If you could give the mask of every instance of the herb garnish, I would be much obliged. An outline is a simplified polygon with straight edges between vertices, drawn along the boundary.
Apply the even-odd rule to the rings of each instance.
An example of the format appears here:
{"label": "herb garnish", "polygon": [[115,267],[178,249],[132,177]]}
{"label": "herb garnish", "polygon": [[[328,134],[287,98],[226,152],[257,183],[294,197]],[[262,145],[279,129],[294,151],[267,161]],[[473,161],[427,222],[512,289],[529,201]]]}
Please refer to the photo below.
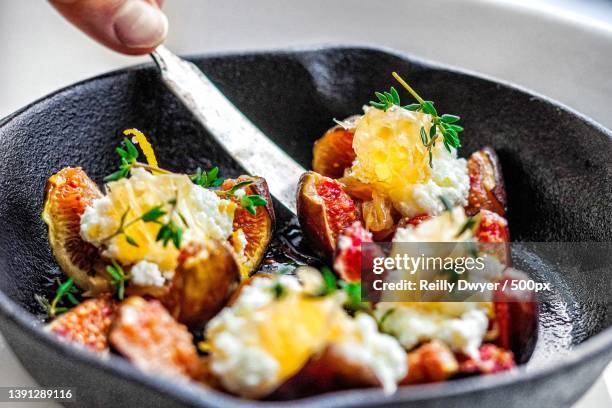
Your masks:
{"label": "herb garnish", "polygon": [[125,287],[125,282],[129,280],[132,276],[127,275],[121,266],[113,259],[111,265],[107,265],[106,269],[107,273],[111,276],[111,282],[116,289],[117,298],[122,301],[124,297]]}
{"label": "herb garnish", "polygon": [[315,296],[327,296],[333,294],[340,288],[346,295],[346,299],[343,305],[346,310],[351,313],[354,313],[358,311],[370,310],[370,303],[362,301],[361,296],[361,282],[347,282],[342,280],[338,280],[332,271],[327,267],[323,267],[321,270],[323,281],[321,288],[316,292]]}
{"label": "herb garnish", "polygon": [[138,150],[134,144],[130,139],[126,138],[122,141],[122,145],[126,148],[118,147],[116,149],[116,153],[121,157],[121,162],[119,170],[107,176],[103,179],[105,183],[106,182],[116,181],[123,178],[127,177],[131,169],[137,161],[139,154]]}
{"label": "herb garnish", "polygon": [[211,170],[207,171],[202,171],[202,169],[198,167],[195,174],[190,176],[191,179],[195,184],[205,188],[218,187],[225,181],[223,178],[218,178],[219,168],[215,166]]}
{"label": "herb garnish", "polygon": [[50,302],[43,296],[36,294],[34,295],[35,299],[48,314],[50,318],[53,318],[60,314],[68,311],[70,307],[64,306],[59,306],[65,304],[63,300],[67,300],[73,307],[80,303],[76,297],[79,292],[78,288],[74,284],[74,278],[70,277],[66,281],[62,283],[59,278],[56,278],[58,288],[52,301]]}
{"label": "herb garnish", "polygon": [[[126,232],[127,228],[140,221],[147,223],[154,223],[161,226],[156,237],[156,241],[162,241],[165,248],[170,241],[180,250],[183,233],[183,228],[174,221],[174,216],[176,212],[177,198],[173,198],[166,203],[171,206],[170,212],[164,209],[165,204],[160,204],[153,207],[141,215],[126,223],[127,216],[131,209],[129,208],[123,213],[120,221],[120,225],[114,233],[102,239],[101,242],[106,242],[117,236],[124,235],[127,242],[131,245],[137,247],[139,246],[138,242]],[[160,221],[160,218],[168,214],[168,221],[164,223]],[[187,223],[184,217],[179,212],[178,215],[187,228]]]}
{"label": "herb garnish", "polygon": [[241,206],[248,211],[251,215],[256,215],[256,206],[266,206],[268,201],[259,195],[237,195],[237,191],[252,184],[254,182],[248,179],[247,181],[243,181],[236,184],[226,191],[219,191],[219,194],[224,196],[226,198],[236,197],[239,201]]}
{"label": "herb garnish", "polygon": [[395,88],[391,87],[389,92],[374,92],[379,101],[370,101],[370,105],[378,109],[386,111],[393,106],[398,106],[406,110],[422,112],[431,115],[431,122],[432,124],[428,130],[423,127],[420,128],[421,141],[428,151],[429,161],[429,166],[433,169],[433,159],[432,150],[435,145],[437,139],[442,135],[442,141],[447,151],[451,153],[451,148],[457,148],[461,146],[459,135],[464,129],[457,123],[460,119],[459,116],[448,114],[439,115],[434,106],[434,102],[425,100],[418,95],[414,89],[395,72],[391,75],[419,102],[402,106],[400,100],[399,94]]}
{"label": "herb garnish", "polygon": [[[121,160],[119,170],[105,177],[104,182],[116,181],[128,176],[132,168],[142,168],[150,171],[154,173],[169,174],[173,174],[172,172],[156,166],[152,166],[138,161],[139,154],[138,150],[132,141],[126,138],[122,142],[123,147],[118,147],[116,151]],[[236,196],[241,206],[253,215],[256,215],[256,206],[267,206],[267,200],[259,195],[243,195],[239,197],[235,195],[236,191],[243,187],[250,185],[254,181],[245,181],[237,184],[227,191],[218,191],[218,194],[228,198]],[[196,173],[189,176],[193,183],[204,188],[216,188],[222,185],[225,179],[218,177],[219,167],[214,167],[208,171],[204,171],[200,168],[197,169]],[[135,241],[126,235],[126,239],[132,246]],[[171,225],[169,229],[171,230],[177,225]],[[115,236],[124,232],[120,232],[113,235]],[[164,234],[169,234],[165,231]],[[139,219],[133,221],[139,221]]]}

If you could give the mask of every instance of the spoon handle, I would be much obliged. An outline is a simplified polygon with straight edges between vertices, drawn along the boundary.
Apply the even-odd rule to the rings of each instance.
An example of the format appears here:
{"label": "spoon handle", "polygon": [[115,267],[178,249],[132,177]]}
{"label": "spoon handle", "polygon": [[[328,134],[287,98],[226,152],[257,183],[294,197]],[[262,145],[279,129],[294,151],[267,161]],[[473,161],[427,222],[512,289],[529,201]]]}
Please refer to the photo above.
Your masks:
{"label": "spoon handle", "polygon": [[296,213],[296,191],[299,178],[306,170],[275,144],[223,95],[219,90],[194,64],[180,58],[163,46],[159,46],[151,55],[160,70],[163,82],[194,115],[207,130],[210,135],[251,175],[264,177],[267,181],[271,194],[294,214]]}

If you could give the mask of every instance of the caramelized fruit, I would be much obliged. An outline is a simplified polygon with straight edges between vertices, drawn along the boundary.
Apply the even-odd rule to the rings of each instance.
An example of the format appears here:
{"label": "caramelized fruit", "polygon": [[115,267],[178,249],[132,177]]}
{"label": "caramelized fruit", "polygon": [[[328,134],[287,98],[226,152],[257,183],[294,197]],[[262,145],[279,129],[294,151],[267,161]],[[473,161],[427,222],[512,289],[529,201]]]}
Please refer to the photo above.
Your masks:
{"label": "caramelized fruit", "polygon": [[[361,279],[362,263],[362,254],[363,249],[362,244],[367,243],[372,243],[372,234],[362,227],[361,222],[357,221],[342,232],[338,238],[336,248],[333,267],[338,276],[344,280],[350,282],[358,281]],[[372,254],[372,258],[377,255]]]}
{"label": "caramelized fruit", "polygon": [[470,179],[470,188],[466,210],[468,216],[474,215],[482,209],[493,211],[501,216],[505,216],[506,206],[506,194],[499,160],[493,149],[489,147],[486,147],[472,154],[468,160],[468,171]]}
{"label": "caramelized fruit", "polygon": [[433,340],[408,353],[408,374],[400,383],[403,385],[444,381],[459,371],[459,365],[455,356],[448,346],[444,343],[438,340]]}
{"label": "caramelized fruit", "polygon": [[[268,188],[266,181],[260,177],[241,176],[234,180],[226,180],[221,187],[222,190],[228,190],[238,182],[249,181],[254,182],[244,188],[247,195],[258,194],[267,201],[268,205],[256,207],[256,215],[252,214],[242,207],[237,207],[234,214],[233,229],[236,233],[241,229],[246,239],[246,245],[244,249],[244,259],[240,263],[241,272],[243,277],[247,277],[254,269],[258,267],[263,257],[272,237],[273,226],[275,219],[272,200]],[[239,238],[235,235],[231,239],[234,248],[239,244],[235,241]]]}
{"label": "caramelized fruit", "polygon": [[61,269],[70,277],[74,277],[76,285],[85,291],[85,295],[94,295],[111,290],[110,278],[104,271],[104,264],[97,248],[82,239],[80,233],[80,219],[86,208],[96,199],[103,195],[96,185],[80,167],[67,167],[49,178],[46,189],[46,197],[42,217],[48,227],[49,242],[54,255]]}
{"label": "caramelized fruit", "polygon": [[220,311],[240,280],[239,268],[231,249],[227,244],[219,241],[210,240],[203,244],[192,243],[182,249],[179,259],[179,265],[170,284],[169,294],[161,299],[172,315],[180,322],[189,326],[201,326]]}
{"label": "caramelized fruit", "polygon": [[511,281],[523,281],[529,278],[524,273],[511,269],[500,281],[500,288],[503,288],[503,282],[508,281],[506,290],[498,290],[493,293],[493,297],[495,316],[495,321],[499,334],[495,343],[504,349],[513,351],[519,358],[528,355],[533,348],[537,339],[538,312],[535,295],[532,291],[526,290],[511,290]]}
{"label": "caramelized fruit", "polygon": [[116,306],[110,295],[106,295],[93,299],[87,300],[55,319],[47,326],[48,330],[71,342],[79,344],[93,351],[101,352],[108,350],[108,334],[113,318]]}
{"label": "caramelized fruit", "polygon": [[[328,130],[320,139],[315,142],[313,150],[313,159],[312,166],[314,171],[324,176],[336,179],[342,177],[345,169],[351,166],[355,156],[352,145],[354,132],[354,128],[348,130],[339,125]],[[353,121],[355,117],[350,117],[347,122]]]}
{"label": "caramelized fruit", "polygon": [[325,348],[323,352],[313,357],[292,377],[283,383],[269,398],[284,400],[302,398],[320,393],[360,387],[373,387],[380,386],[380,382],[371,369],[345,357],[334,345]]}
{"label": "caramelized fruit", "polygon": [[133,295],[121,303],[117,311],[117,316],[112,326],[110,334],[110,342],[115,349],[142,370],[151,373],[171,377],[199,377],[201,365],[191,334],[184,325],[176,322],[158,300],[147,300]]}
{"label": "caramelized fruit", "polygon": [[297,208],[298,218],[303,231],[311,246],[319,255],[332,259],[338,235],[347,227],[358,219],[356,204],[343,190],[342,185],[336,181],[313,172],[307,172],[300,178],[297,200]]}

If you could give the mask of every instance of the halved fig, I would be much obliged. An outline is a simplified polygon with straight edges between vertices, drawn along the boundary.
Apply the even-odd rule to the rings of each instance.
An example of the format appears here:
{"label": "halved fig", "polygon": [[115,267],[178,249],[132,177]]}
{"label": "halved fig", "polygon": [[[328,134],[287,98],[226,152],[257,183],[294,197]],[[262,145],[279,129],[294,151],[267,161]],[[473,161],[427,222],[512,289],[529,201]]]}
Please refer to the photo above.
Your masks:
{"label": "halved fig", "polygon": [[199,356],[193,342],[192,335],[185,326],[175,321],[158,300],[148,300],[135,296],[131,296],[122,302],[117,311],[117,316],[111,328],[110,341],[114,349],[144,371],[169,377],[180,377],[199,378],[201,373],[201,365]]}
{"label": "halved fig", "polygon": [[230,240],[235,249],[240,246],[240,239],[241,230],[246,242],[244,249],[244,259],[240,264],[242,275],[246,277],[259,266],[272,237],[273,228],[275,219],[273,204],[266,181],[262,177],[241,176],[234,180],[226,180],[222,186],[222,190],[228,190],[237,183],[245,181],[253,181],[253,183],[244,188],[245,194],[250,195],[257,194],[264,198],[268,204],[264,207],[262,206],[256,207],[256,215],[252,214],[242,207],[237,208],[234,215],[233,228],[235,233]]}
{"label": "halved fig", "polygon": [[487,146],[471,155],[468,160],[468,171],[470,179],[470,188],[466,210],[467,215],[471,216],[477,214],[480,210],[484,209],[492,211],[502,216],[505,215],[507,204],[506,195],[501,167],[499,160],[495,152],[492,148]]}
{"label": "halved fig", "polygon": [[[355,154],[352,145],[354,132],[354,128],[347,128],[337,125],[327,131],[320,139],[315,142],[313,150],[313,159],[312,166],[314,171],[324,176],[336,179],[342,177],[345,169],[351,166],[355,158]],[[347,124],[352,124],[358,116],[354,116],[346,119]]]}
{"label": "halved fig", "polygon": [[505,218],[492,211],[482,209],[477,217],[478,221],[474,234],[479,243],[479,249],[482,253],[494,256],[502,263],[509,266],[511,262],[509,242],[510,241],[508,223]]}
{"label": "halved fig", "polygon": [[503,371],[508,370],[516,366],[513,353],[512,352],[499,347],[493,344],[483,344],[479,350],[479,360],[465,355],[458,355],[459,365],[459,373],[464,375],[475,374],[490,374]]}
{"label": "halved fig", "polygon": [[71,342],[81,345],[93,351],[102,352],[108,350],[108,336],[112,321],[115,313],[116,305],[110,295],[105,295],[100,297],[87,300],[76,306],[67,312],[61,315],[48,324],[47,329],[52,332]]}
{"label": "halved fig", "polygon": [[206,244],[192,243],[182,249],[179,258],[179,265],[170,284],[169,293],[160,299],[170,312],[178,321],[191,327],[198,327],[204,324],[222,309],[231,294],[236,288],[240,279],[239,267],[231,249],[227,244],[219,241],[210,240]]}
{"label": "halved fig", "polygon": [[403,385],[426,383],[443,381],[449,378],[458,372],[459,368],[458,362],[454,354],[446,344],[438,340],[433,340],[408,353],[408,375],[399,383]]}
{"label": "halved fig", "polygon": [[432,216],[427,214],[422,214],[424,215],[418,215],[410,218],[406,217],[402,218],[398,223],[397,228],[405,228],[409,225],[415,227],[428,220],[432,218]]}
{"label": "halved fig", "polygon": [[[538,322],[538,311],[535,293],[527,289],[522,289],[520,282],[525,282],[529,279],[524,273],[510,268],[504,277],[499,280],[500,289],[493,292],[493,297],[495,316],[495,322],[498,332],[498,337],[495,343],[504,349],[513,351],[521,363],[531,354],[537,340]],[[513,288],[512,282],[517,286]]]}
{"label": "halved fig", "polygon": [[286,381],[270,395],[267,399],[278,400],[287,400],[306,397],[326,392],[355,388],[377,387],[381,385],[375,374],[370,368],[348,358],[335,345],[329,345],[319,354],[311,358],[296,374]]}
{"label": "halved fig", "polygon": [[75,278],[75,284],[83,290],[86,296],[91,296],[105,292],[110,292],[112,288],[109,275],[104,271],[105,265],[97,248],[83,240],[80,235],[80,223],[81,217],[85,210],[95,199],[100,198],[102,194],[96,185],[80,167],[69,167],[63,169],[49,178],[46,189],[46,196],[42,218],[47,225],[49,242],[53,253],[61,269],[69,276]]}
{"label": "halved fig", "polygon": [[[355,221],[352,225],[345,229],[339,236],[337,242],[333,266],[335,271],[339,277],[346,281],[351,282],[359,281],[361,278],[362,266],[365,260],[365,269],[371,271],[374,257],[383,256],[383,254],[379,247],[375,246],[372,239],[372,234],[363,227],[360,221]],[[372,244],[365,247],[362,244]]]}
{"label": "halved fig", "polygon": [[344,192],[341,184],[334,180],[309,170],[300,179],[297,197],[297,208],[298,218],[303,231],[313,250],[328,260],[332,259],[338,235],[346,228],[358,219],[357,209],[353,200]]}

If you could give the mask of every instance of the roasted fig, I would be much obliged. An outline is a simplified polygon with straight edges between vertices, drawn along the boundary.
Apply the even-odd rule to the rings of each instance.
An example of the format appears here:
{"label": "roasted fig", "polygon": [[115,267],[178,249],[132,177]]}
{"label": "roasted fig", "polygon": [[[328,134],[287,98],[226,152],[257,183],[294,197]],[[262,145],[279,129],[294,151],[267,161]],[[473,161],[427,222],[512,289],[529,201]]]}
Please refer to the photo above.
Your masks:
{"label": "roasted fig", "polygon": [[[244,188],[246,195],[252,195],[257,194],[266,200],[268,204],[264,206],[255,207],[256,215],[252,214],[242,207],[237,208],[235,212],[233,226],[234,234],[230,240],[234,248],[239,248],[242,244],[244,253],[244,260],[239,260],[242,276],[246,277],[259,266],[271,239],[275,218],[273,204],[266,181],[262,177],[241,176],[234,180],[226,180],[222,186],[222,190],[228,190],[237,183],[247,181],[254,182]],[[240,242],[241,238],[241,233],[246,241],[246,245]]]}
{"label": "roasted fig", "polygon": [[346,228],[358,219],[356,204],[343,190],[342,185],[338,182],[314,172],[306,172],[300,179],[297,198],[297,206],[298,218],[303,231],[313,250],[328,260],[332,259],[338,235]]}
{"label": "roasted fig", "polygon": [[117,311],[117,316],[112,326],[110,334],[110,341],[115,350],[124,356],[142,370],[150,373],[171,377],[181,377],[200,378],[201,363],[191,334],[185,326],[175,321],[158,300],[146,300],[140,297],[132,296],[121,303]]}
{"label": "roasted fig", "polygon": [[[347,128],[337,125],[326,132],[320,139],[315,142],[313,150],[313,159],[312,166],[314,171],[324,176],[336,179],[342,177],[345,169],[351,166],[355,158],[355,154],[352,145],[354,132],[354,128]],[[355,120],[359,116],[352,116],[344,121],[349,125],[353,125]]]}
{"label": "roasted fig", "polygon": [[47,327],[48,330],[71,342],[81,345],[93,351],[102,352],[108,350],[108,336],[116,306],[110,295],[105,295],[97,298],[86,300],[52,321]]}
{"label": "roasted fig", "polygon": [[267,399],[278,400],[287,400],[306,397],[326,392],[355,388],[376,387],[380,386],[380,382],[372,370],[368,367],[350,360],[333,345],[329,345],[321,354],[312,357],[296,374],[285,382],[270,395]]}
{"label": "roasted fig", "polygon": [[[508,281],[505,291],[501,289],[493,292],[493,297],[495,316],[495,324],[499,333],[496,344],[505,349],[513,351],[519,362],[525,361],[530,355],[537,339],[538,321],[538,310],[535,295],[532,291],[526,290],[512,289],[512,282],[526,281],[528,277],[523,273],[510,268],[500,282],[504,288],[503,282]],[[522,286],[517,283],[517,287]]]}
{"label": "roasted fig", "polygon": [[508,266],[511,264],[510,249],[508,244],[510,239],[509,234],[508,224],[505,218],[489,210],[482,209],[477,216],[478,223],[475,229],[474,234],[479,243],[479,248],[481,252],[495,256],[499,261]]}
{"label": "roasted fig", "polygon": [[231,249],[226,243],[211,240],[204,244],[190,244],[182,250],[179,259],[179,265],[171,281],[168,295],[160,299],[170,312],[178,321],[191,327],[203,325],[222,308],[240,280],[239,268]]}
{"label": "roasted fig", "polygon": [[373,244],[364,248],[363,244],[372,243],[372,234],[362,227],[361,222],[357,221],[342,232],[338,238],[334,259],[333,267],[338,276],[344,280],[350,282],[359,281],[361,276],[363,260],[367,269],[371,270],[374,257],[383,256],[382,250]]}
{"label": "roasted fig", "polygon": [[468,160],[468,171],[470,179],[470,188],[466,210],[467,215],[471,216],[483,209],[489,210],[503,216],[505,215],[507,205],[505,188],[501,168],[498,157],[492,148],[488,146],[472,154]]}
{"label": "roasted fig", "polygon": [[463,375],[478,374],[490,374],[511,369],[516,366],[515,360],[512,352],[499,347],[493,344],[483,344],[479,350],[479,360],[465,355],[458,355],[459,365],[459,373]]}
{"label": "roasted fig", "polygon": [[459,364],[453,353],[445,343],[438,340],[433,340],[408,353],[408,374],[401,382],[402,385],[425,383],[444,381],[458,372],[459,368]]}
{"label": "roasted fig", "polygon": [[111,291],[112,287],[109,275],[104,271],[105,265],[97,248],[82,239],[80,233],[80,223],[81,217],[87,207],[96,199],[102,197],[102,194],[96,185],[81,168],[67,167],[49,178],[47,185],[45,202],[42,217],[48,228],[49,242],[53,253],[61,269],[69,276],[74,278],[77,286],[84,290],[86,296]]}

